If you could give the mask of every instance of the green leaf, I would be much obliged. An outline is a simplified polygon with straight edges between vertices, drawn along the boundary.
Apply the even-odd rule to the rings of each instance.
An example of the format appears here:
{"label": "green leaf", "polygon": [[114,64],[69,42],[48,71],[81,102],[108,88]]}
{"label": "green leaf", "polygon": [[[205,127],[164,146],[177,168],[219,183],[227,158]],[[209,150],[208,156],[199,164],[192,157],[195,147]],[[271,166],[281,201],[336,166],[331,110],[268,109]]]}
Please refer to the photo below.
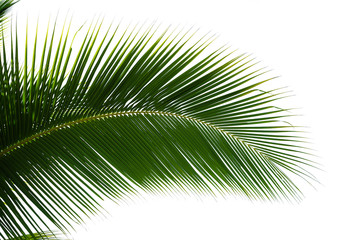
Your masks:
{"label": "green leaf", "polygon": [[[13,33],[10,47],[4,44],[0,60],[0,200],[1,238],[12,238],[26,234],[56,227],[64,233],[75,223],[81,223],[85,217],[98,213],[104,198],[117,199],[129,197],[140,192],[160,193],[172,191],[191,192],[197,194],[236,194],[250,199],[271,200],[301,200],[302,194],[291,178],[299,176],[307,181],[316,180],[308,169],[316,165],[310,159],[310,150],[306,148],[302,132],[296,127],[290,126],[286,121],[292,114],[287,110],[272,105],[278,100],[288,95],[280,89],[265,91],[258,88],[274,78],[265,78],[264,70],[255,68],[255,63],[246,55],[236,55],[224,47],[214,51],[207,50],[214,39],[206,36],[197,40],[192,32],[178,32],[167,30],[161,33],[153,26],[145,30],[128,28],[118,37],[118,27],[114,30],[110,27],[104,37],[100,35],[102,23],[88,28],[79,50],[74,50],[69,42],[69,30],[64,26],[60,36],[56,36],[56,26],[47,33],[39,56],[35,47],[29,55],[30,44],[26,36],[25,53],[19,54],[17,32]],[[34,46],[38,46],[38,40],[35,36]]]}

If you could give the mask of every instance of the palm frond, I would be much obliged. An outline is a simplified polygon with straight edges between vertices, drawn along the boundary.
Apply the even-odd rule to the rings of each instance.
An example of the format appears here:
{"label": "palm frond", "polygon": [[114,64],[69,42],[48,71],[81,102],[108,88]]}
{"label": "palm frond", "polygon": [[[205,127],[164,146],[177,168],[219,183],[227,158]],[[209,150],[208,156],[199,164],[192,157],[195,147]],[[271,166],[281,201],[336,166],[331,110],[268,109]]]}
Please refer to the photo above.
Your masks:
{"label": "palm frond", "polygon": [[210,53],[206,51],[214,38],[206,36],[195,42],[191,32],[184,33],[167,30],[160,34],[153,26],[145,30],[127,29],[116,41],[118,29],[108,30],[104,37],[100,37],[99,30],[104,27],[100,24],[89,28],[76,55],[72,58],[73,49],[70,43],[69,28],[64,27],[60,36],[56,37],[56,27],[46,34],[43,46],[38,56],[37,36],[32,54],[28,49],[29,43],[26,37],[25,53],[20,56],[17,32],[12,34],[11,47],[4,45],[0,60],[0,130],[1,134],[0,141],[0,207],[1,237],[13,237],[52,228],[49,223],[54,225],[61,231],[66,232],[72,224],[81,222],[84,216],[98,212],[102,198],[118,199],[142,191],[152,192],[183,191],[198,194],[236,194],[251,199],[276,200],[301,198],[302,194],[288,175],[296,175],[307,180],[315,178],[306,170],[315,164],[309,160],[309,151],[303,144],[302,131],[282,120],[292,115],[287,110],[273,106],[273,102],[288,95],[280,90],[262,91],[258,87],[271,79],[265,78],[263,69],[255,69],[254,62],[246,55],[234,55],[224,46]]}

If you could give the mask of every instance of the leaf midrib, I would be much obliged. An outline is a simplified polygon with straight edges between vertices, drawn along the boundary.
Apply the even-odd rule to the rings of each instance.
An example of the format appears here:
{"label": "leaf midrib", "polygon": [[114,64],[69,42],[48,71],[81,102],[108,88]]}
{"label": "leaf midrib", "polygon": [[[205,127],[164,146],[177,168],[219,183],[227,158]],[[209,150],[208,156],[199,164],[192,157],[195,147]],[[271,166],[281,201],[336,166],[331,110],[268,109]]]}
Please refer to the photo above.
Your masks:
{"label": "leaf midrib", "polygon": [[191,117],[186,115],[169,112],[159,111],[152,111],[142,110],[140,111],[129,111],[115,112],[97,115],[79,119],[61,124],[35,134],[29,137],[23,139],[14,144],[13,144],[6,148],[0,151],[0,158],[5,155],[17,149],[18,149],[34,140],[46,135],[50,134],[53,132],[64,128],[73,126],[73,125],[90,121],[111,117],[129,115],[151,115],[170,116],[174,116],[176,117],[194,121],[208,126],[216,130],[226,134],[238,140],[241,140],[237,136],[225,130],[210,123],[204,121],[197,118]]}

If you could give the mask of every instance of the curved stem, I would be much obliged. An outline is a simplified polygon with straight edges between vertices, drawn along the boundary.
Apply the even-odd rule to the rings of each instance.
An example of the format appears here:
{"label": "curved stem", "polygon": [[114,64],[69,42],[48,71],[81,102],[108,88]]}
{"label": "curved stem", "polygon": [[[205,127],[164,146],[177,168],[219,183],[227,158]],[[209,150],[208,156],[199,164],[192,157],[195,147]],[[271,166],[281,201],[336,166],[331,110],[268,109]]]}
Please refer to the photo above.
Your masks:
{"label": "curved stem", "polygon": [[196,118],[180,114],[173,113],[169,112],[157,111],[148,111],[144,110],[142,111],[129,111],[109,113],[98,115],[93,116],[72,121],[56,126],[21,140],[14,144],[0,151],[0,157],[1,157],[22,146],[27,144],[33,140],[52,133],[53,132],[73,125],[103,118],[118,116],[128,115],[133,114],[143,114],[141,115],[148,114],[150,115],[155,114],[160,115],[173,116],[190,120],[198,122],[204,124],[217,130],[221,132],[231,136],[239,140],[239,138],[232,134],[212,124]]}

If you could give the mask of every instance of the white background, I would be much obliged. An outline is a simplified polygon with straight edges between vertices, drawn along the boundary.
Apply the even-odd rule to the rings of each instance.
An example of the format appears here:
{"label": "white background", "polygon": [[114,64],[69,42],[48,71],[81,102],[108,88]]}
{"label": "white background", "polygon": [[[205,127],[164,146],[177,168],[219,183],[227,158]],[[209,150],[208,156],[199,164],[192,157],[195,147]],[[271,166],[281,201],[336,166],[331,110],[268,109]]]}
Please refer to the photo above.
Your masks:
{"label": "white background", "polygon": [[58,11],[62,17],[67,12],[73,16],[73,24],[76,25],[100,15],[115,22],[122,20],[136,22],[153,21],[168,24],[198,27],[204,31],[210,31],[220,36],[217,40],[219,44],[228,43],[240,52],[248,52],[262,61],[261,65],[269,67],[275,75],[282,75],[278,82],[279,86],[289,86],[297,96],[292,99],[297,107],[302,107],[303,123],[310,126],[311,137],[325,172],[317,172],[317,176],[323,185],[316,185],[316,191],[305,184],[300,186],[306,196],[300,204],[251,202],[237,198],[219,199],[188,197],[161,197],[147,196],[116,205],[106,202],[105,207],[109,213],[104,217],[97,217],[88,220],[86,226],[75,226],[78,231],[71,236],[75,240],[106,239],[125,239],[130,240],[143,239],[224,239],[271,240],[308,239],[361,239],[360,227],[361,221],[360,168],[360,118],[361,20],[360,7],[356,1],[329,1],[314,0],[292,1],[268,0],[208,1],[186,0],[179,1],[141,0],[130,1],[110,0],[22,0],[11,10],[18,18],[19,32],[24,30],[26,16],[31,21],[40,16],[41,23],[46,22],[49,16],[55,17]]}

